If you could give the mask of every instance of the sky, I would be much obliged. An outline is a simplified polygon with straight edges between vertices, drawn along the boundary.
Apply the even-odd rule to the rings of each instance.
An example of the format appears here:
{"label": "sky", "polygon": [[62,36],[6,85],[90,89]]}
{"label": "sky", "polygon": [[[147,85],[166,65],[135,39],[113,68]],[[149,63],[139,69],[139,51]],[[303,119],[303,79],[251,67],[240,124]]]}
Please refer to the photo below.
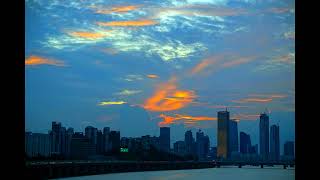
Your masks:
{"label": "sky", "polygon": [[232,119],[237,119],[239,130],[250,134],[253,145],[258,143],[259,114],[266,111],[270,117],[270,125],[277,123],[280,127],[280,143],[294,139],[295,135],[295,2],[291,0],[127,0],[108,1],[101,0],[25,0],[25,126],[27,131],[47,133],[51,126],[51,121],[57,121],[67,128],[72,127],[77,131],[83,131],[86,126],[93,126],[99,129],[106,127],[121,131],[121,137],[137,137],[148,134],[159,136],[159,127],[166,126],[171,127],[171,142],[183,140],[185,131],[191,129],[194,133],[200,129],[209,135],[211,146],[216,146],[217,128],[217,112],[227,108]]}

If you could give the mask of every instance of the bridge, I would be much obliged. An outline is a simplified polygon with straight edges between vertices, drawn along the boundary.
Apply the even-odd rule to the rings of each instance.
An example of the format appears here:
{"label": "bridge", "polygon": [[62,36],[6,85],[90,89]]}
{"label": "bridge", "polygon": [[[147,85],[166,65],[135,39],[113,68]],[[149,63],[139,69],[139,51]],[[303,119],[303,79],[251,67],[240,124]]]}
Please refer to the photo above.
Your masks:
{"label": "bridge", "polygon": [[77,176],[92,175],[112,173],[127,172],[149,171],[164,170],[194,169],[209,168],[213,168],[216,164],[213,162],[196,162],[190,161],[186,162],[154,161],[143,161],[139,162],[125,161],[117,161],[119,162],[111,161],[102,161],[98,162],[90,161],[65,161],[63,162],[32,162],[26,163],[25,175],[29,179],[44,179],[59,178]]}
{"label": "bridge", "polygon": [[268,161],[216,161],[216,167],[219,168],[221,166],[238,166],[240,169],[243,166],[260,166],[262,168],[266,166],[269,166],[282,165],[285,170],[288,167],[293,167],[295,166],[295,162],[293,161],[280,161],[276,162]]}
{"label": "bridge", "polygon": [[244,166],[259,166],[262,168],[266,166],[282,165],[285,170],[288,167],[294,167],[295,163],[293,162],[266,162],[258,161],[254,162],[242,161],[182,161],[117,161],[56,161],[54,162],[27,162],[25,172],[27,178],[34,179],[44,179],[59,178],[77,176],[92,175],[113,173],[126,172],[150,171],[165,170],[193,169],[210,168],[219,168],[225,166],[238,166],[240,169]]}

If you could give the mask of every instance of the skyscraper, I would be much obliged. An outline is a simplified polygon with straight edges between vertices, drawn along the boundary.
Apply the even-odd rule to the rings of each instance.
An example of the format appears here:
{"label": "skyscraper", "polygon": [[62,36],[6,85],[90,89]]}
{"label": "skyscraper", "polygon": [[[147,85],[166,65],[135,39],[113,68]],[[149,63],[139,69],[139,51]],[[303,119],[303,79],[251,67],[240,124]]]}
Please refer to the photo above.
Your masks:
{"label": "skyscraper", "polygon": [[119,152],[120,150],[120,131],[110,131],[109,138],[110,148],[112,152]]}
{"label": "skyscraper", "polygon": [[26,142],[26,152],[29,157],[37,157],[41,156],[46,157],[50,156],[50,138],[48,134],[26,132],[25,135],[26,139],[25,144]]}
{"label": "skyscraper", "polygon": [[292,141],[286,141],[284,145],[284,156],[288,157],[286,158],[292,158],[290,159],[294,158],[294,142]]}
{"label": "skyscraper", "polygon": [[160,127],[160,146],[161,150],[168,152],[170,152],[170,127]]}
{"label": "skyscraper", "polygon": [[52,122],[52,129],[50,133],[50,137],[51,151],[52,154],[61,154],[62,144],[62,130],[61,123],[59,122]]}
{"label": "skyscraper", "polygon": [[239,152],[238,137],[238,124],[236,120],[230,120],[229,123],[229,146],[228,144],[229,149],[228,156],[231,156],[232,152]]}
{"label": "skyscraper", "polygon": [[192,132],[193,131],[189,130],[185,132],[185,140],[186,150],[186,154],[194,154],[194,149],[195,141],[193,137]]}
{"label": "skyscraper", "polygon": [[270,128],[270,159],[275,161],[279,161],[280,157],[280,145],[279,130],[279,126],[277,125],[272,125]]}
{"label": "skyscraper", "polygon": [[183,141],[176,141],[174,144],[174,152],[180,155],[184,155],[186,153],[186,149],[185,142]]}
{"label": "skyscraper", "polygon": [[240,132],[240,153],[243,154],[248,154],[250,150],[251,146],[251,142],[250,135],[249,135],[244,132]]}
{"label": "skyscraper", "polygon": [[260,122],[259,126],[260,144],[260,154],[263,160],[267,160],[269,156],[269,117],[266,113],[262,113],[261,115],[260,113]]}
{"label": "skyscraper", "polygon": [[85,136],[84,136],[82,132],[75,132],[72,137],[71,144],[71,154],[70,154],[72,159],[82,159],[80,160],[86,159],[90,156],[95,154],[96,150],[96,146],[90,142],[90,140]]}
{"label": "skyscraper", "polygon": [[200,161],[201,160],[205,160],[207,158],[209,151],[210,144],[209,139],[210,138],[206,135],[204,135],[204,131],[203,133],[200,129],[196,134],[196,149],[197,155]]}
{"label": "skyscraper", "polygon": [[104,150],[104,143],[103,134],[101,130],[98,130],[97,133],[97,142],[96,146],[97,154],[103,154]]}
{"label": "skyscraper", "polygon": [[69,157],[71,156],[71,143],[74,132],[74,129],[73,128],[69,128],[67,129],[66,140],[66,156]]}
{"label": "skyscraper", "polygon": [[90,143],[94,144],[95,146],[97,143],[97,128],[95,128],[91,126],[87,126],[85,129],[85,136],[89,139]]}
{"label": "skyscraper", "polygon": [[218,143],[217,154],[218,158],[224,158],[224,159],[228,158],[229,142],[228,143],[229,137],[229,122],[230,118],[229,113],[226,109],[226,111],[219,111],[218,114]]}
{"label": "skyscraper", "polygon": [[103,130],[103,142],[104,140],[103,144],[104,148],[104,152],[108,152],[110,149],[109,137],[110,129],[109,127],[104,127]]}

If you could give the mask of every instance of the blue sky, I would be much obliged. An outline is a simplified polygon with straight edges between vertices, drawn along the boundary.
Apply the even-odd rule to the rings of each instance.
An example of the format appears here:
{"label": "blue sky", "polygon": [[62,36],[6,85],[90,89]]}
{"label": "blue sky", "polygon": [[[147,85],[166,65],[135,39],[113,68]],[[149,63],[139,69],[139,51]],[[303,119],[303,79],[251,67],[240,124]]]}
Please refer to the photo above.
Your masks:
{"label": "blue sky", "polygon": [[92,125],[100,129],[106,126],[121,131],[121,136],[159,135],[159,126],[171,126],[172,141],[181,140],[186,130],[191,129],[195,131],[200,128],[209,135],[212,146],[216,145],[216,120],[217,112],[228,107],[232,118],[239,120],[239,131],[249,132],[254,143],[258,143],[258,114],[267,110],[270,114],[270,124],[278,123],[280,127],[280,141],[294,140],[295,104],[295,2],[290,0],[267,0],[263,1],[237,0],[210,0],[122,1],[82,0],[76,1],[64,0],[25,0],[25,48],[26,130],[36,132],[48,132],[52,121],[60,121],[65,126],[74,127],[76,131],[83,131],[85,126]]}

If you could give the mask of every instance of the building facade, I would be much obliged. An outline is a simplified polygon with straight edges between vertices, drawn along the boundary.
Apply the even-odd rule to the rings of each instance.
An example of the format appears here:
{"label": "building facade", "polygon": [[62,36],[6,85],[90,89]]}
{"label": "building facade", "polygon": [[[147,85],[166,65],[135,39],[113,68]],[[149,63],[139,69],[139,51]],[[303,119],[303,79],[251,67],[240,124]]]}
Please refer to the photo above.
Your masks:
{"label": "building facade", "polygon": [[279,130],[279,126],[277,125],[272,125],[270,128],[270,160],[277,161],[281,160],[280,159],[280,143]]}
{"label": "building facade", "polygon": [[229,150],[228,155],[230,158],[231,154],[238,153],[239,151],[238,134],[238,122],[235,120],[230,120],[229,123],[229,146],[228,144]]}
{"label": "building facade", "polygon": [[170,152],[170,127],[160,127],[160,148],[161,150],[166,152]]}
{"label": "building facade", "polygon": [[225,111],[219,111],[218,114],[218,140],[217,144],[218,144],[217,150],[217,154],[218,158],[228,159],[229,145],[229,126],[230,116],[228,111],[227,110]]}
{"label": "building facade", "polygon": [[260,151],[260,155],[263,161],[264,160],[268,160],[269,156],[269,117],[266,113],[262,113],[263,114],[260,114],[259,132]]}

